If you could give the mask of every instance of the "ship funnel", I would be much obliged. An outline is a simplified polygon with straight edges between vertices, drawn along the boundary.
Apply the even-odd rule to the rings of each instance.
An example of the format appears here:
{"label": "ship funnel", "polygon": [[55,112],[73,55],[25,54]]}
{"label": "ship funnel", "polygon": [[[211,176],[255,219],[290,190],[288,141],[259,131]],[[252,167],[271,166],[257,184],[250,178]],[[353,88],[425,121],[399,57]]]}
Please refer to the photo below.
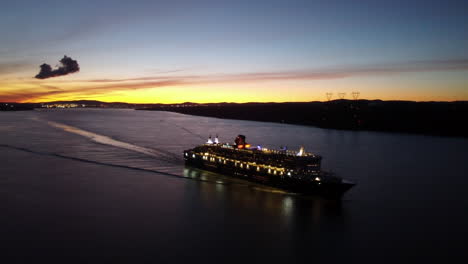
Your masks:
{"label": "ship funnel", "polygon": [[245,138],[247,138],[243,135],[238,135],[235,139],[235,144],[239,146],[240,145],[245,145],[246,143]]}
{"label": "ship funnel", "polygon": [[305,152],[304,148],[305,147],[301,146],[299,152],[298,151],[297,156],[303,156]]}
{"label": "ship funnel", "polygon": [[211,135],[210,135],[206,143],[209,144],[213,144],[213,142],[211,138]]}
{"label": "ship funnel", "polygon": [[217,134],[214,140],[214,143],[217,144],[219,143],[218,135]]}

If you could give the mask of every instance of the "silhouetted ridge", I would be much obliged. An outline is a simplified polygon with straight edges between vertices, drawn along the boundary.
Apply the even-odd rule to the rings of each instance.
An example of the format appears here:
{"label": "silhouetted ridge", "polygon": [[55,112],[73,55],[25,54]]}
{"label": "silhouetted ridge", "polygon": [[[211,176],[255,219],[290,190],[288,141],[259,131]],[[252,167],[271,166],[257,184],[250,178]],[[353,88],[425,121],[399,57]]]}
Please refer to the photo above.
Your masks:
{"label": "silhouetted ridge", "polygon": [[266,103],[246,103],[242,104],[228,103],[185,105],[159,105],[148,108],[140,109],[145,110],[170,111],[186,114],[221,118],[260,121],[306,125],[338,129],[386,131],[391,132],[402,132],[449,136],[468,137],[468,129],[465,125],[468,121],[468,102],[464,101],[450,102],[423,102],[401,101],[363,100],[345,100],[341,99],[327,102]]}

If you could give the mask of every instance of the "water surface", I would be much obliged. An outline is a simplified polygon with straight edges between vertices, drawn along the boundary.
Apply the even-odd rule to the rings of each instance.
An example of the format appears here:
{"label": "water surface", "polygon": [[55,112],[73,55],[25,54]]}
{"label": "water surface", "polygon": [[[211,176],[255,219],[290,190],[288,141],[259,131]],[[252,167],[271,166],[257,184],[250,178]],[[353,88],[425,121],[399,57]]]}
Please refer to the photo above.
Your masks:
{"label": "water surface", "polygon": [[[38,258],[61,261],[127,263],[168,261],[175,262],[190,261],[219,262],[255,261],[292,262],[304,260],[379,262],[410,260],[439,262],[458,257],[466,258],[468,202],[465,192],[468,181],[468,140],[464,139],[387,133],[343,131],[291,125],[198,117],[166,112],[96,109],[71,109],[0,113],[0,229],[3,255],[19,262],[30,262]],[[290,149],[298,149],[302,144],[309,151],[323,156],[323,168],[359,183],[338,203],[305,196],[289,194],[273,189],[215,174],[183,167],[182,151],[204,142],[210,134],[218,134],[221,141],[231,142],[237,134],[245,134],[249,143],[272,147],[286,146]]]}

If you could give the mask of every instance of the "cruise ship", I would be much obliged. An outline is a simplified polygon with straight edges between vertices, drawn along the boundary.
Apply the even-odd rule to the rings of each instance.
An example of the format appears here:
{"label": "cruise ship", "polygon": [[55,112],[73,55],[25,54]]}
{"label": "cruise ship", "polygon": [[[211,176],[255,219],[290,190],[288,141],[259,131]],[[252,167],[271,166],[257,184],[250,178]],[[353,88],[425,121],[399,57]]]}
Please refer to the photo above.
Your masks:
{"label": "cruise ship", "polygon": [[217,136],[212,140],[211,135],[206,143],[184,151],[184,158],[186,165],[227,175],[282,189],[288,192],[322,196],[328,198],[341,198],[344,193],[356,184],[336,176],[332,173],[321,170],[321,156],[307,152],[301,147],[299,151],[293,151],[283,148],[279,150],[264,148],[260,146],[252,146],[246,142],[246,137],[243,135],[238,135],[235,139],[235,144],[225,143],[220,143]]}

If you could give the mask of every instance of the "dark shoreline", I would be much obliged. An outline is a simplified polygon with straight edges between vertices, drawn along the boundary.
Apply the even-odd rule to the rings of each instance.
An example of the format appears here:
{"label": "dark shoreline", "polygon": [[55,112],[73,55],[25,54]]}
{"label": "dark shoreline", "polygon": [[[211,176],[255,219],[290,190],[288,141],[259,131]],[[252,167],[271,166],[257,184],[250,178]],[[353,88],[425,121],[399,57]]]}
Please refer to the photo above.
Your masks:
{"label": "dark shoreline", "polygon": [[276,103],[217,103],[201,104],[193,103],[171,104],[147,104],[109,103],[97,101],[71,101],[40,103],[0,103],[0,112],[7,111],[16,111],[31,110],[47,106],[55,108],[57,104],[73,104],[78,107],[121,108],[140,110],[161,111],[174,112],[191,115],[230,119],[280,123],[312,126],[330,129],[408,133],[426,135],[468,138],[468,101],[442,102],[385,101],[379,100],[335,100],[327,102],[298,102]]}
{"label": "dark shoreline", "polygon": [[313,126],[332,129],[368,131],[394,132],[453,137],[468,137],[468,105],[468,101],[446,102],[422,102],[400,101],[362,100],[335,100],[328,102],[262,103],[246,103],[242,104],[228,103],[198,104],[190,103],[166,105],[158,105],[142,108],[136,108],[136,110],[167,111],[199,116],[214,117],[218,118],[270,122]]}
{"label": "dark shoreline", "polygon": [[39,106],[37,104],[19,103],[1,103],[0,101],[0,112],[5,111],[19,111],[34,110],[34,109]]}

